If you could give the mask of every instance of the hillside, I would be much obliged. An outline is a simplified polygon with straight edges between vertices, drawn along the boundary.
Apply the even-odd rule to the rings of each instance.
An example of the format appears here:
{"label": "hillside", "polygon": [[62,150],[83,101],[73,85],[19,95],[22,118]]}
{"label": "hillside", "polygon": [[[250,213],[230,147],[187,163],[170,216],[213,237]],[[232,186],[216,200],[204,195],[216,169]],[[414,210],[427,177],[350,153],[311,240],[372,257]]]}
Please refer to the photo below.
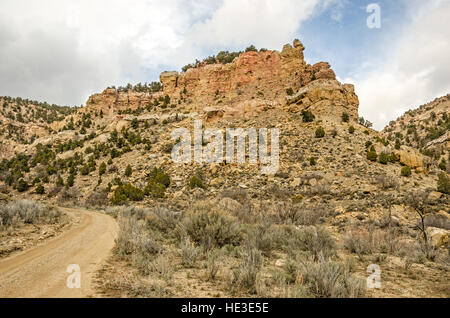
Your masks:
{"label": "hillside", "polygon": [[76,112],[76,108],[66,106],[50,105],[45,102],[43,103],[20,98],[0,97],[0,154],[0,158],[9,157],[15,152],[20,152],[26,148],[22,145],[32,144],[36,138],[49,134],[51,132],[50,125],[55,122],[64,120],[67,115]]}
{"label": "hillside", "polygon": [[[136,289],[121,286],[112,275],[117,268],[133,277],[136,269],[143,278],[152,274],[162,287],[136,288],[145,295],[182,296],[187,292],[200,296],[227,295],[236,296],[277,296],[358,297],[365,294],[352,275],[365,277],[368,264],[381,263],[387,279],[385,288],[366,291],[369,296],[427,296],[448,297],[449,179],[437,164],[448,155],[448,143],[437,143],[444,128],[448,135],[448,97],[444,97],[410,116],[406,115],[379,134],[358,117],[359,100],[352,85],[340,83],[328,63],[306,64],[303,53],[305,49],[299,39],[277,51],[249,49],[239,53],[222,52],[201,62],[183,68],[183,72],[163,72],[158,83],[107,89],[90,97],[85,106],[70,113],[58,112],[44,123],[41,115],[25,127],[43,127],[28,144],[13,149],[0,163],[0,191],[6,199],[23,198],[86,206],[131,206],[106,210],[119,219],[121,230],[112,267],[102,272],[105,292],[114,295],[135,295]],[[214,163],[174,162],[170,154],[179,140],[172,140],[171,135],[175,129],[184,128],[192,135],[197,120],[202,120],[203,129],[279,129],[279,168],[274,175],[261,173],[264,163],[251,163],[249,159],[242,164],[223,161]],[[314,273],[301,271],[298,265],[310,261],[308,269],[337,266],[342,273],[339,290],[318,292],[307,289],[305,281],[314,282]],[[214,261],[211,250],[223,255],[221,278],[217,283],[203,271]],[[234,270],[243,262],[259,273],[260,285],[255,288],[256,272],[248,285]],[[428,215],[425,243],[417,224],[422,207],[412,198],[422,198]],[[183,265],[188,251],[202,255],[191,267]],[[418,138],[407,141],[407,131],[414,123]],[[440,155],[431,160],[427,149],[442,149]],[[171,275],[164,276],[168,267],[177,269],[175,284]],[[237,275],[231,285],[244,287],[236,291],[226,283],[231,275]],[[205,137],[200,137],[201,145],[206,149],[212,142]],[[206,241],[205,229],[218,230]],[[245,263],[259,259],[257,266]]]}
{"label": "hillside", "polygon": [[419,149],[422,154],[426,156],[436,164],[438,164],[442,170],[449,172],[450,166],[448,163],[450,159],[450,94],[437,99],[414,110],[406,112],[403,116],[392,122],[382,131],[383,136],[392,141],[398,146],[405,145]]}

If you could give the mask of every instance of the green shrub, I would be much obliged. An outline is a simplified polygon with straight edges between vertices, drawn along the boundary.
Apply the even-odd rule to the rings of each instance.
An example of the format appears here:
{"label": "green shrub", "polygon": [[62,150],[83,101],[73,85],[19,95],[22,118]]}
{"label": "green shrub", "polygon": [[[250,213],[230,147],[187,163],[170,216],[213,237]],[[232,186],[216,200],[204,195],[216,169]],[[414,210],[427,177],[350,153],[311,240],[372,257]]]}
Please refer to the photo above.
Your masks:
{"label": "green shrub", "polygon": [[246,48],[245,52],[256,52],[258,51],[254,45],[250,45],[250,46]]}
{"label": "green shrub", "polygon": [[39,184],[36,188],[36,193],[40,195],[44,194],[45,192],[44,186],[41,184]]}
{"label": "green shrub", "polygon": [[303,110],[301,114],[302,114],[303,120],[303,122],[313,122],[315,120],[315,116],[313,115],[311,111],[307,111]]}
{"label": "green shrub", "polygon": [[348,114],[344,112],[341,117],[343,122],[348,123],[350,118]]}
{"label": "green shrub", "polygon": [[64,182],[62,177],[60,176],[57,177],[56,185],[61,187],[64,186]]}
{"label": "green shrub", "polygon": [[338,133],[336,129],[333,129],[331,133],[331,135],[334,139],[337,135],[338,137]]}
{"label": "green shrub", "polygon": [[323,127],[318,127],[315,132],[315,137],[318,138],[323,138],[325,135],[325,129],[324,131]]}
{"label": "green shrub", "polygon": [[389,157],[386,153],[382,152],[381,152],[379,156],[379,162],[382,164],[386,165],[389,161]]}
{"label": "green shrub", "polygon": [[203,182],[198,176],[195,175],[191,177],[189,181],[189,185],[192,189],[195,188],[200,188],[205,189],[206,187]]}
{"label": "green shrub", "polygon": [[446,194],[450,194],[450,179],[445,172],[441,172],[439,176],[437,189],[438,189],[439,192]]}
{"label": "green shrub", "polygon": [[84,176],[89,174],[90,170],[89,166],[88,165],[84,165],[80,170],[81,175],[83,175]]}
{"label": "green shrub", "polygon": [[111,199],[111,203],[115,205],[120,205],[125,203],[129,200],[134,201],[142,201],[144,197],[144,193],[141,189],[137,188],[132,185],[128,183],[129,184],[124,184],[119,186],[115,189],[113,197]]}
{"label": "green shrub", "polygon": [[355,130],[354,126],[350,126],[349,129],[349,133],[352,134],[356,131]]}
{"label": "green shrub", "polygon": [[150,196],[154,198],[164,198],[165,192],[166,189],[164,185],[155,181],[154,179],[150,179],[147,184],[144,190],[144,194],[148,196]]}
{"label": "green shrub", "polygon": [[158,168],[155,167],[150,173],[149,178],[147,185],[144,190],[145,195],[151,196],[155,198],[164,198],[164,194],[166,189],[170,184],[170,178],[162,169]]}
{"label": "green shrub", "polygon": [[446,162],[445,158],[444,160],[443,158],[439,164],[439,168],[443,171],[446,171],[446,166],[447,168]]}
{"label": "green shrub", "polygon": [[23,179],[19,179],[18,183],[17,184],[17,190],[20,192],[24,192],[28,190],[29,186],[27,182]]}
{"label": "green shrub", "polygon": [[106,164],[104,162],[100,165],[99,170],[99,175],[101,176],[105,174],[106,170]]}
{"label": "green shrub", "polygon": [[411,176],[412,172],[411,168],[407,166],[403,167],[402,166],[401,172],[401,176],[407,177]]}
{"label": "green shrub", "polygon": [[74,174],[70,174],[67,179],[66,183],[66,187],[71,188],[69,187],[73,187],[75,179],[75,175]]}
{"label": "green shrub", "polygon": [[396,154],[392,152],[389,156],[389,162],[394,163],[398,161],[399,161],[399,159]]}
{"label": "green shrub", "polygon": [[378,156],[376,152],[377,151],[371,150],[368,152],[367,153],[367,159],[373,162],[377,161]]}
{"label": "green shrub", "polygon": [[165,173],[162,169],[154,167],[150,174],[150,179],[152,179],[156,182],[161,184],[164,185],[165,188],[169,187],[170,183],[171,183],[169,175]]}
{"label": "green shrub", "polygon": [[125,175],[126,177],[130,177],[132,174],[132,169],[131,165],[128,164],[125,171]]}
{"label": "green shrub", "polygon": [[309,159],[310,163],[311,166],[315,166],[317,163],[316,158],[312,157]]}
{"label": "green shrub", "polygon": [[290,96],[291,96],[295,93],[294,92],[292,88],[288,88],[287,90],[286,88],[286,94]]}

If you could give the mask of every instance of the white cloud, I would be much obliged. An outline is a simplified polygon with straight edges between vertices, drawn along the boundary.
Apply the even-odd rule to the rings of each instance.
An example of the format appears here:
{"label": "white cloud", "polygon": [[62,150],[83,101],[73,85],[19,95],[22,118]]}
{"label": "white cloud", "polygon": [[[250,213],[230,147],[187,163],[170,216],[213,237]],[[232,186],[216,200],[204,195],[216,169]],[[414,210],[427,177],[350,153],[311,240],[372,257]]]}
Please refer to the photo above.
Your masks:
{"label": "white cloud", "polygon": [[302,1],[290,0],[280,0],[276,1],[268,0],[226,0],[220,8],[207,20],[196,23],[192,28],[192,38],[195,44],[202,46],[241,47],[244,45],[253,44],[257,46],[261,46],[278,47],[292,40],[295,35],[295,32],[303,21],[310,17],[319,1],[315,0],[306,0]]}
{"label": "white cloud", "polygon": [[[154,80],[163,68],[178,68],[216,48],[241,47],[250,43],[271,48],[279,48],[283,44],[291,41],[301,22],[308,18],[316,5],[331,0],[281,0],[277,1],[265,0],[205,0],[195,1],[173,0],[135,0],[131,2],[122,0],[68,0],[62,1],[54,0],[30,1],[2,0],[0,4],[0,42],[2,46],[0,53],[0,95],[22,96],[63,104],[79,104],[85,101],[89,95],[111,85],[118,85],[133,82]],[[149,74],[154,74],[153,78],[149,78]]]}
{"label": "white cloud", "polygon": [[363,71],[355,77],[356,90],[361,102],[360,114],[374,122],[375,128],[382,129],[391,120],[395,119],[406,111],[433,100],[437,97],[447,94],[450,90],[450,61],[448,57],[450,50],[450,29],[447,22],[450,15],[450,3],[442,1],[430,1],[424,6],[417,3],[415,9],[411,8],[411,12],[414,16],[410,25],[406,26],[397,43],[383,43],[383,45],[391,46],[383,60],[378,64],[372,64],[371,70],[367,72]]}

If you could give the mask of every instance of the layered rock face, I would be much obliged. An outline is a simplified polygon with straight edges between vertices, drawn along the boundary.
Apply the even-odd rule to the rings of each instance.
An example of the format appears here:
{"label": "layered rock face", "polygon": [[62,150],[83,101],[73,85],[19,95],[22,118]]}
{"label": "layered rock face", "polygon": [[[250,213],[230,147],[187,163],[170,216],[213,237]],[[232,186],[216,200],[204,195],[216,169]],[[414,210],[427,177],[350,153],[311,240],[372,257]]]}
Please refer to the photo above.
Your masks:
{"label": "layered rock face", "polygon": [[120,110],[132,109],[132,110],[136,109],[140,107],[145,107],[149,103],[155,98],[160,96],[162,93],[156,94],[151,94],[147,93],[130,91],[120,92],[114,89],[107,89],[99,94],[95,94],[91,96],[88,100],[86,104],[86,108],[90,110],[100,111],[101,110],[105,115],[112,114]]}
{"label": "layered rock face", "polygon": [[227,93],[231,91],[259,81],[265,84],[273,79],[281,77],[282,71],[282,59],[279,53],[274,51],[267,51],[265,52],[247,52],[242,54],[232,63],[224,65],[220,64],[215,64],[189,69],[186,73],[170,72],[165,72],[161,74],[160,79],[164,88],[164,93],[171,94],[182,91],[186,89],[190,95],[197,96],[213,95],[218,91],[221,93]]}
{"label": "layered rock face", "polygon": [[[311,65],[306,63],[303,54],[305,48],[299,40],[295,40],[292,45],[287,43],[280,52],[276,51],[244,52],[231,63],[227,64],[218,63],[205,65],[206,63],[182,73],[172,71],[164,72],[159,76],[164,90],[156,93],[147,93],[109,89],[101,93],[91,96],[87,102],[87,107],[80,112],[101,112],[107,118],[122,120],[122,116],[118,116],[119,111],[131,111],[149,106],[153,112],[166,112],[170,109],[176,108],[186,112],[203,114],[209,121],[220,118],[251,117],[273,108],[288,108],[291,113],[298,113],[304,110],[311,110],[317,118],[329,121],[339,121],[342,113],[347,112],[353,121],[357,121],[359,102],[352,85],[338,82],[335,74],[328,63],[322,62]],[[152,108],[156,100],[166,95],[170,96],[170,107],[166,109]]]}
{"label": "layered rock face", "polygon": [[[303,56],[304,46],[299,40],[295,40],[293,46],[289,44],[285,45],[282,51],[247,52],[242,54],[231,63],[224,65],[220,64],[206,65],[189,69],[186,73],[170,72],[162,73],[160,79],[163,85],[164,93],[176,97],[185,91],[194,104],[202,104],[196,111],[208,110],[208,112],[241,114],[243,108],[254,108],[255,99],[260,99],[259,105],[267,104],[267,102],[283,105],[288,104],[296,104],[296,107],[290,106],[293,112],[309,109],[317,114],[315,115],[339,119],[343,111],[347,112],[353,120],[357,120],[358,114],[359,101],[351,84],[343,85],[336,80],[335,74],[328,63],[322,62],[312,65],[306,63]],[[289,87],[295,94],[286,98],[286,91]]]}
{"label": "layered rock face", "polygon": [[[354,90],[354,86],[350,84],[341,84],[337,81],[333,79],[318,79],[303,87],[295,94],[291,96],[287,96],[286,100],[288,104],[295,104],[302,107],[292,107],[293,112],[300,110],[298,109],[310,110],[315,113],[318,113],[322,118],[335,119],[340,120],[340,115],[345,111],[353,120],[357,120],[358,114],[359,100]],[[327,70],[320,69],[320,73],[324,76],[328,73]]]}

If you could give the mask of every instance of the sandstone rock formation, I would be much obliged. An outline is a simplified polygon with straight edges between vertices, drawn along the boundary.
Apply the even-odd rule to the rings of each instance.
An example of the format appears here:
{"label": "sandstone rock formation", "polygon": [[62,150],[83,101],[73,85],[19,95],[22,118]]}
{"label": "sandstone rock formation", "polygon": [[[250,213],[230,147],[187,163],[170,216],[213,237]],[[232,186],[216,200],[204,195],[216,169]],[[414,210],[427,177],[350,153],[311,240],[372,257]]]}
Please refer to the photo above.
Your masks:
{"label": "sandstone rock formation", "polygon": [[[355,121],[358,119],[358,113],[359,101],[357,96],[354,91],[354,86],[350,84],[343,85],[333,79],[320,79],[314,81],[303,87],[296,93],[291,96],[286,96],[286,102],[289,104],[298,104],[300,110],[310,110],[321,117],[327,117],[333,119],[340,120],[340,115],[344,112],[348,113],[351,119]],[[323,72],[324,76],[328,72]]]}
{"label": "sandstone rock formation", "polygon": [[424,172],[428,170],[429,164],[428,160],[416,150],[412,148],[404,146],[402,146],[402,149],[395,151],[395,152],[399,159],[401,164],[402,164],[417,170],[419,172]]}

